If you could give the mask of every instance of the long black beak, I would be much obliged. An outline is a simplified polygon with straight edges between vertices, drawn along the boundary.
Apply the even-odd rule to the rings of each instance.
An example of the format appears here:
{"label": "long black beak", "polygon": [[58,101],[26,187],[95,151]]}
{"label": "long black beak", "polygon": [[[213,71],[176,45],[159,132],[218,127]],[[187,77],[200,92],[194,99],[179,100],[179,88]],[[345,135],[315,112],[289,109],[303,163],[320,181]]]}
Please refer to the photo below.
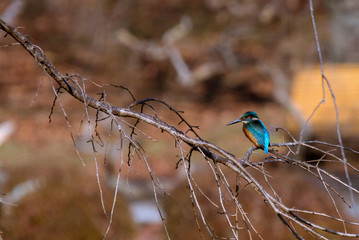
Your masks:
{"label": "long black beak", "polygon": [[243,121],[239,118],[225,125],[227,126],[240,122],[241,122]]}

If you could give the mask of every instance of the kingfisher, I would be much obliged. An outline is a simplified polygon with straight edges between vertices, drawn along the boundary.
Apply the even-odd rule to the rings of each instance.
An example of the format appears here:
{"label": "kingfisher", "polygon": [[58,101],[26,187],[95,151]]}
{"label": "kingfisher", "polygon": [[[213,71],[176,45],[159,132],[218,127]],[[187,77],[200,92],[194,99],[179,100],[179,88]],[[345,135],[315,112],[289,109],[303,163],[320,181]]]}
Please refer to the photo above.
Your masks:
{"label": "kingfisher", "polygon": [[240,122],[243,122],[243,131],[244,133],[251,142],[257,147],[263,149],[268,155],[268,148],[270,140],[270,138],[267,130],[265,126],[256,113],[252,111],[248,111],[243,114],[237,119],[227,124],[227,126]]}

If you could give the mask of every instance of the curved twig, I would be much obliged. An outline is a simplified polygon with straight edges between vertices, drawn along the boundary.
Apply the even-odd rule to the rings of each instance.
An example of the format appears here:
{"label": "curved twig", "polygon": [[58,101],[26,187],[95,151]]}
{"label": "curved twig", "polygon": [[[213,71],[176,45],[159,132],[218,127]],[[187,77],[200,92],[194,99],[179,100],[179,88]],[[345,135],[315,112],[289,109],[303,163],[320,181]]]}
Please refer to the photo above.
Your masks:
{"label": "curved twig", "polygon": [[[142,151],[141,146],[131,138],[134,133],[134,129],[138,123],[143,122],[171,135],[180,149],[181,159],[185,159],[185,152],[182,145],[184,143],[193,149],[199,151],[206,158],[210,159],[217,165],[219,163],[224,165],[235,173],[240,175],[265,201],[275,214],[279,216],[285,225],[287,225],[295,236],[299,236],[295,229],[291,227],[286,219],[294,222],[314,236],[320,237],[326,239],[324,236],[317,232],[318,230],[328,232],[335,235],[346,237],[359,237],[359,235],[355,234],[341,232],[326,228],[318,225],[298,216],[297,214],[293,213],[292,209],[285,206],[276,195],[269,192],[261,185],[260,181],[253,176],[249,170],[250,168],[258,169],[258,166],[271,162],[271,160],[266,160],[260,164],[248,162],[252,152],[257,148],[250,148],[243,160],[239,160],[233,155],[221,148],[200,138],[198,134],[194,131],[195,126],[190,125],[182,116],[179,111],[175,110],[168,104],[158,99],[147,99],[133,103],[128,108],[123,108],[112,105],[103,99],[98,100],[88,95],[85,90],[84,81],[82,86],[75,81],[70,77],[59,72],[39,47],[33,44],[23,35],[16,29],[8,25],[0,19],[0,29],[4,31],[24,47],[35,59],[42,69],[52,78],[56,81],[60,89],[65,91],[79,101],[84,102],[85,108],[90,107],[107,115],[117,123],[118,128],[122,131],[119,121],[126,122],[121,118],[129,118],[136,119],[136,123],[130,135],[123,133],[130,143],[134,145],[137,151]],[[184,122],[191,132],[195,134],[196,138],[189,137],[187,134],[179,130],[174,126],[162,121],[156,114],[154,109],[154,116],[143,113],[143,107],[140,113],[131,109],[133,106],[138,105],[144,106],[148,101],[155,101],[163,104],[176,114],[180,118],[180,123]],[[323,184],[327,184],[324,179],[315,174],[311,169],[315,168],[325,175],[349,189],[353,193],[359,193],[359,191],[350,185],[345,183],[326,171],[308,163],[280,154],[273,150],[270,150],[271,155],[278,157],[272,162],[280,161],[302,168],[318,178]],[[213,233],[202,212],[193,188],[188,165],[184,161],[184,168],[188,182],[191,186],[191,196],[192,200],[199,211],[201,220],[206,227],[209,234],[214,238]],[[235,192],[231,191],[227,180],[216,178],[218,185],[221,181],[231,196],[231,200],[235,203],[236,209],[243,215],[242,217],[245,222],[249,222],[245,213],[239,203]],[[319,142],[298,142],[293,138],[294,143],[271,144],[271,146],[287,146],[294,145],[312,147],[326,155],[331,156],[342,163],[343,161],[331,153],[314,147],[310,144],[315,143],[324,144]],[[235,229],[235,224],[231,223],[230,215],[226,215],[229,224],[233,230],[234,237],[237,238]],[[326,145],[339,148],[344,151],[342,144],[338,145],[325,144]],[[221,196],[222,190],[219,194],[222,208],[225,212],[225,207]],[[89,116],[86,108],[86,116],[89,122]],[[333,218],[340,222],[344,219]],[[220,173],[219,176],[223,175],[220,170],[216,174]],[[79,78],[76,74],[72,76]],[[130,93],[134,101],[135,99],[131,93]],[[348,163],[344,160],[344,165]],[[90,125],[88,130],[91,132]],[[266,173],[262,170],[262,174]]]}

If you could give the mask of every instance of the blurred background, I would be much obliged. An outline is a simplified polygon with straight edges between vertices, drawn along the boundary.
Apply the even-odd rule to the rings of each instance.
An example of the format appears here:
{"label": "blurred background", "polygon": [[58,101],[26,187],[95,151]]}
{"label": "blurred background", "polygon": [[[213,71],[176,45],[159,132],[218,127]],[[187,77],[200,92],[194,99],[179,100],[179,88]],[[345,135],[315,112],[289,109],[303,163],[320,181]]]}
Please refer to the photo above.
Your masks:
{"label": "blurred background", "polygon": [[[109,103],[126,108],[133,100],[128,92],[108,85],[124,86],[129,89],[137,100],[152,97],[162,99],[178,110],[182,110],[187,121],[200,127],[198,131],[201,137],[239,156],[243,156],[251,144],[243,135],[239,126],[231,128],[224,126],[247,110],[255,110],[269,130],[272,143],[290,140],[283,132],[275,132],[277,127],[287,127],[296,138],[306,121],[323,97],[323,85],[308,0],[147,0],[143,1],[89,0],[68,1],[32,0],[1,0],[0,5],[0,18],[15,27],[43,50],[46,55],[63,74],[79,74],[89,80],[86,91],[94,97],[106,88]],[[61,101],[69,117],[72,132],[83,159],[77,156],[63,112],[57,102],[49,124],[49,117],[54,98],[49,79],[31,57],[9,37],[2,33],[0,40],[0,191],[3,203],[0,209],[0,232],[5,239],[101,239],[109,221],[102,211],[91,145],[86,142],[89,138],[80,121],[84,119],[84,107],[69,96],[61,95]],[[313,1],[325,72],[336,95],[344,144],[357,150],[359,128],[358,101],[359,2],[352,0]],[[108,236],[112,239],[166,239],[154,202],[151,182],[143,162],[138,160],[130,166],[122,180],[113,223]],[[161,206],[166,216],[169,232],[173,239],[200,239],[183,171],[175,168],[178,157],[168,137],[156,134],[157,144],[143,141],[152,170],[162,182],[166,193],[161,194]],[[271,170],[285,197],[286,201],[296,206],[336,214],[327,196],[319,194],[313,179],[280,165]],[[282,223],[273,215],[254,191],[247,189],[241,200],[259,233],[267,239],[288,239],[292,236]],[[305,130],[305,140],[315,139],[337,144],[335,111],[330,93],[325,86],[325,103],[321,105]],[[118,169],[118,141],[114,138],[105,155],[101,150],[98,159],[106,209],[109,213],[113,199],[114,183]],[[216,189],[212,189],[215,180],[208,181],[209,167],[200,161],[193,163],[193,175],[208,196],[216,195]],[[203,197],[204,212],[220,237],[229,232],[223,219]],[[156,106],[164,121],[179,123],[174,115],[160,106]],[[303,150],[302,155],[306,160],[320,157]],[[256,153],[253,159],[263,159],[263,153]],[[105,85],[101,89],[90,81]],[[332,169],[341,175],[342,168]]]}

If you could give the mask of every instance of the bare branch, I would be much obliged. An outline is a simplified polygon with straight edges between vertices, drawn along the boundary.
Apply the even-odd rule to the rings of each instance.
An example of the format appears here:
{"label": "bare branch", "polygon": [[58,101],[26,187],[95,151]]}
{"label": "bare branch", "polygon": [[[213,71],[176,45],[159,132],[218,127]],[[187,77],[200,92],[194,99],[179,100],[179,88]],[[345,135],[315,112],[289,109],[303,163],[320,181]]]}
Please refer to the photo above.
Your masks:
{"label": "bare branch", "polygon": [[[120,87],[129,93],[134,102],[125,108],[112,105],[107,101],[106,92],[101,90],[100,99],[89,96],[86,90],[86,79],[78,75],[62,75],[45,55],[41,48],[31,43],[29,39],[23,35],[19,31],[0,20],[0,28],[25,48],[49,77],[57,83],[58,87],[52,86],[55,98],[51,112],[58,100],[69,128],[72,128],[59,98],[59,92],[65,92],[84,104],[84,118],[87,122],[88,132],[94,156],[97,180],[99,186],[103,210],[106,215],[101,188],[96,149],[98,146],[107,148],[99,134],[98,123],[107,119],[111,120],[111,132],[113,123],[120,132],[121,148],[121,166],[116,179],[116,187],[108,227],[104,236],[105,239],[112,223],[112,218],[116,202],[116,198],[123,161],[124,139],[128,145],[128,164],[129,168],[135,155],[144,162],[152,182],[153,195],[168,239],[171,238],[166,226],[166,220],[161,209],[157,191],[162,188],[158,180],[152,171],[146,154],[143,148],[134,137],[138,134],[153,140],[151,134],[146,134],[138,128],[142,125],[154,126],[156,130],[169,134],[174,140],[180,154],[180,159],[190,191],[190,195],[197,224],[202,238],[201,225],[205,228],[211,239],[216,239],[217,235],[205,216],[202,205],[198,197],[199,193],[205,195],[197,185],[190,171],[190,163],[193,151],[198,151],[209,167],[215,181],[218,200],[218,205],[207,196],[204,198],[223,213],[233,239],[239,239],[239,232],[241,228],[237,221],[241,217],[244,225],[243,229],[248,232],[248,236],[252,240],[252,234],[262,238],[238,199],[239,183],[237,176],[244,180],[244,187],[250,187],[258,193],[257,197],[263,200],[272,212],[291,232],[298,239],[303,239],[300,235],[305,231],[315,238],[328,239],[322,232],[329,233],[335,236],[357,238],[358,234],[340,231],[315,223],[315,221],[300,215],[309,215],[327,218],[341,224],[359,225],[346,220],[341,216],[335,197],[337,196],[345,203],[345,199],[328,181],[333,181],[349,190],[353,198],[353,194],[359,194],[359,190],[351,185],[348,171],[349,167],[358,172],[357,168],[347,162],[344,151],[350,151],[358,155],[358,151],[343,147],[341,140],[340,132],[338,131],[339,145],[316,141],[308,141],[296,140],[290,132],[282,128],[291,138],[293,142],[283,143],[272,143],[269,156],[261,162],[251,162],[250,158],[257,147],[251,147],[242,159],[237,158],[232,154],[221,148],[209,142],[202,139],[196,131],[197,126],[192,125],[182,116],[182,112],[175,109],[164,101],[154,98],[149,98],[137,101],[132,93],[126,88]],[[270,181],[270,172],[266,166],[275,163],[281,163],[304,171],[315,180],[320,182],[326,191],[339,216],[335,217],[325,213],[296,209],[286,206]],[[292,146],[300,146],[310,148],[321,154],[322,158],[309,162],[303,160],[292,151],[283,154],[275,148],[288,148]],[[185,126],[187,131],[183,132],[174,126],[162,120],[152,103],[159,103],[178,118],[178,125]],[[344,166],[347,175],[346,182],[318,165],[322,161],[333,162]],[[222,168],[226,168],[236,176],[236,190],[233,191]],[[91,120],[89,108],[96,110],[95,122]],[[323,145],[333,148],[330,150],[324,150],[316,146]],[[135,124],[127,123],[126,118],[135,119]],[[341,156],[337,156],[335,150],[341,150]],[[150,114],[146,114],[144,110],[149,110]],[[189,147],[189,153],[183,146]],[[329,83],[323,74],[329,88]],[[293,226],[299,226],[298,230]],[[227,202],[233,205],[228,206]],[[141,111],[136,111],[137,107]]]}

